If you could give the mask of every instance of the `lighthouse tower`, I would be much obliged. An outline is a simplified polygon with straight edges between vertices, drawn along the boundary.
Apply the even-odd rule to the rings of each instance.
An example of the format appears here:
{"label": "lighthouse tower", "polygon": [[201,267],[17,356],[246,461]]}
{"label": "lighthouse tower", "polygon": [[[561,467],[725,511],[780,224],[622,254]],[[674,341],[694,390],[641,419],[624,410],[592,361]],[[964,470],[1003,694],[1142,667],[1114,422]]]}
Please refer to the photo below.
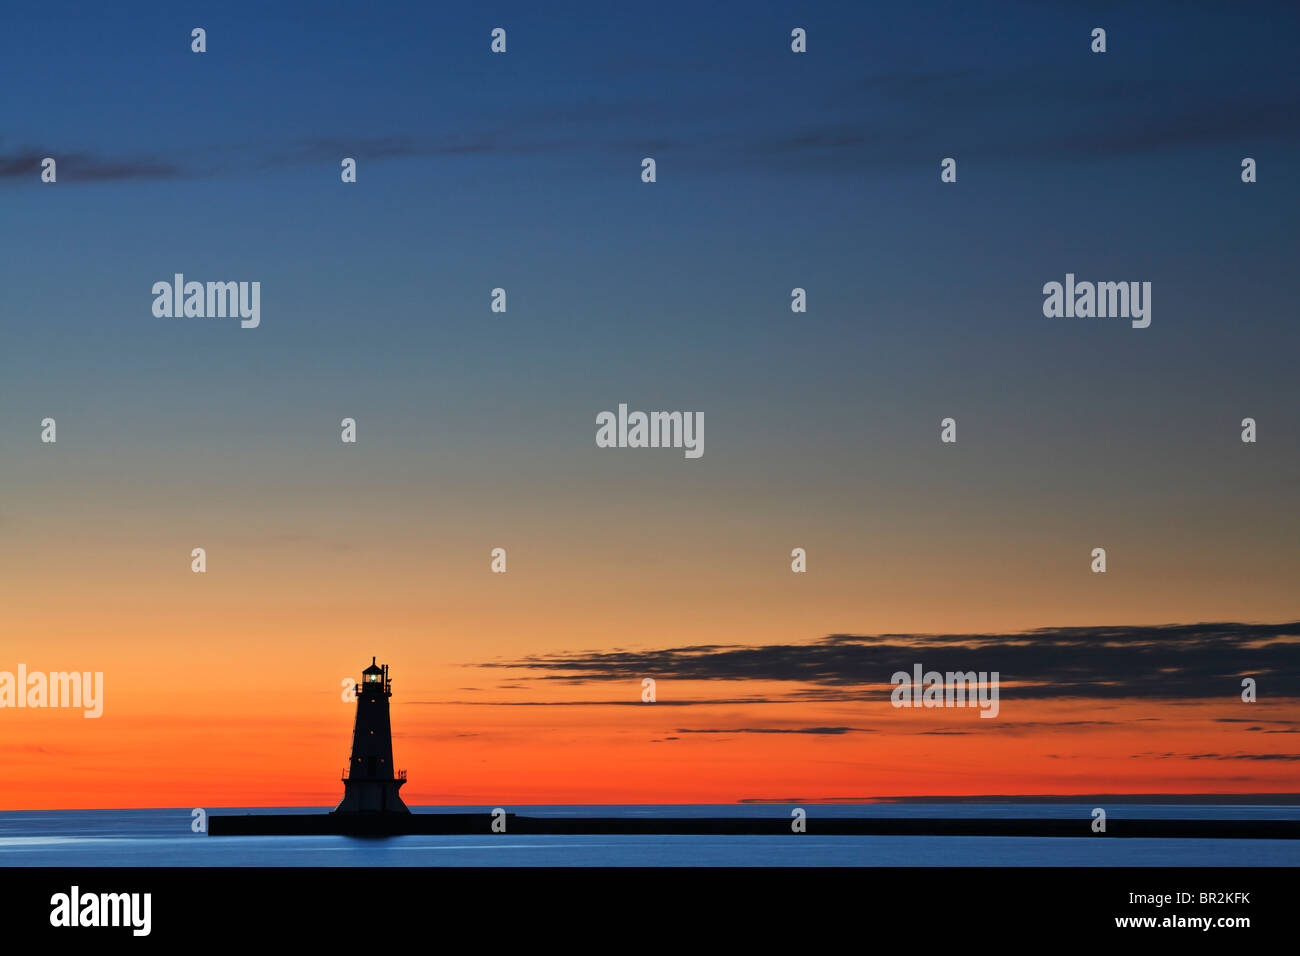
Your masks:
{"label": "lighthouse tower", "polygon": [[356,689],[356,713],[350,763],[342,778],[345,789],[343,800],[333,812],[337,814],[405,814],[410,812],[398,794],[399,789],[406,781],[406,770],[395,771],[393,765],[389,702],[391,691],[387,665],[378,666],[372,656],[372,664],[362,672],[362,678]]}

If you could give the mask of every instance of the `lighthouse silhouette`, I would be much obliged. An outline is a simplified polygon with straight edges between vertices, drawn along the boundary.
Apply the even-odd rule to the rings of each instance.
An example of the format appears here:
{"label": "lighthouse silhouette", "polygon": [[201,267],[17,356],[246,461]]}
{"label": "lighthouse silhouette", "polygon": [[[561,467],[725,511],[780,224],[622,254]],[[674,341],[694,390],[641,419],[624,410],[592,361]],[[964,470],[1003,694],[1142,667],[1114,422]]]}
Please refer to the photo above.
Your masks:
{"label": "lighthouse silhouette", "polygon": [[343,799],[332,814],[410,814],[398,791],[406,781],[406,770],[395,771],[393,765],[389,701],[391,689],[387,665],[378,666],[372,656],[372,664],[364,670],[356,689],[356,713],[350,762],[342,777],[345,790]]}

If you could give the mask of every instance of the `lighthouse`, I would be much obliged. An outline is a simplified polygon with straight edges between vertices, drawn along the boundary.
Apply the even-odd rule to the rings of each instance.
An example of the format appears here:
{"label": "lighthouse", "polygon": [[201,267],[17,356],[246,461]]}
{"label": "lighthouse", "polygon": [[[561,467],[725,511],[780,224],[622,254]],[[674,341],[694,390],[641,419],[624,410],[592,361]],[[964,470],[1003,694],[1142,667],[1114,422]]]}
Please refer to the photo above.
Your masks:
{"label": "lighthouse", "polygon": [[410,814],[399,794],[399,789],[406,781],[406,770],[395,771],[393,765],[389,701],[391,689],[387,665],[378,666],[372,656],[372,664],[365,669],[356,688],[356,712],[350,761],[342,777],[345,790],[343,799],[333,813],[338,814]]}

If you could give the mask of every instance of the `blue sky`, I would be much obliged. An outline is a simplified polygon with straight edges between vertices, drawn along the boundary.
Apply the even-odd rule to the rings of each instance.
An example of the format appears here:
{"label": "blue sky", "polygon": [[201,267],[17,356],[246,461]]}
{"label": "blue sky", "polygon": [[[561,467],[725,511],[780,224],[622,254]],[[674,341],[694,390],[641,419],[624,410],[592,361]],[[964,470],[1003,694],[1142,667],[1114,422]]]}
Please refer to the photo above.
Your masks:
{"label": "blue sky", "polygon": [[[732,485],[817,486],[805,512],[856,500],[845,475],[869,476],[876,493],[919,507],[935,489],[1008,488],[1005,510],[1025,506],[1014,490],[1054,489],[1065,501],[1100,500],[1129,518],[1170,486],[1267,515],[1288,502],[1298,469],[1293,274],[1297,250],[1297,16],[1292,5],[1070,4],[659,4],[644,8],[599,3],[558,5],[236,5],[48,5],[11,11],[0,44],[9,77],[0,138],[0,200],[6,231],[0,436],[13,451],[12,488],[47,480],[26,440],[33,420],[59,411],[90,450],[135,448],[155,473],[237,477],[253,466],[291,468],[323,422],[354,414],[399,470],[436,448],[468,482],[485,466],[580,482],[589,469],[595,413],[618,405],[707,411],[706,499]],[[190,278],[261,281],[262,327],[152,317],[150,286],[181,271]],[[1070,271],[1086,279],[1152,281],[1153,325],[1139,332],[1122,321],[1044,319],[1040,287]],[[965,484],[951,488],[930,463],[939,418],[952,413],[973,445]],[[1224,460],[1247,413],[1261,421],[1266,463],[1247,490]],[[626,464],[627,482],[658,479],[660,462]],[[59,184],[40,184],[35,158],[59,158]],[[488,313],[489,291],[508,289],[508,315]],[[358,159],[359,183],[339,183],[341,157]],[[508,54],[488,52],[492,27],[508,29]],[[789,52],[791,27],[808,29],[808,54]],[[940,184],[939,160],[958,159],[958,183]],[[1240,183],[1240,159],[1258,159],[1259,183]],[[809,313],[789,312],[793,286],[808,289]],[[641,157],[657,158],[658,183],[639,182]],[[1089,52],[1092,27],[1108,29],[1108,53]],[[207,29],[208,53],[189,52],[191,27]]]}

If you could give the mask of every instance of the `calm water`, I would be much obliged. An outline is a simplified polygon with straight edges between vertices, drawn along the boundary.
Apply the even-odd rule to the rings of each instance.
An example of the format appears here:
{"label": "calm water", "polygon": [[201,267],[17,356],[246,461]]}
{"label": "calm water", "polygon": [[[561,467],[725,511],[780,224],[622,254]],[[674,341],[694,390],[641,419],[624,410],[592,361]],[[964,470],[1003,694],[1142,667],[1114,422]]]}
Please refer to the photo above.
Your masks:
{"label": "calm water", "polygon": [[[405,836],[378,840],[323,836],[293,837],[212,837],[191,832],[190,809],[145,809],[0,812],[0,865],[7,866],[395,866],[620,866],[694,865],[759,866],[869,865],[874,866],[1028,865],[1047,866],[1193,866],[1300,865],[1300,841],[1155,839],[942,837],[696,836]],[[806,805],[811,824],[820,816],[945,817],[1078,817],[1086,828],[1092,807],[1080,805]],[[523,815],[767,816],[789,820],[789,806],[515,806],[507,809]],[[1189,806],[1117,805],[1107,809],[1108,819],[1145,818],[1300,819],[1300,806]],[[222,808],[212,813],[321,813],[330,808]],[[412,809],[490,812],[488,807],[425,808]]]}

